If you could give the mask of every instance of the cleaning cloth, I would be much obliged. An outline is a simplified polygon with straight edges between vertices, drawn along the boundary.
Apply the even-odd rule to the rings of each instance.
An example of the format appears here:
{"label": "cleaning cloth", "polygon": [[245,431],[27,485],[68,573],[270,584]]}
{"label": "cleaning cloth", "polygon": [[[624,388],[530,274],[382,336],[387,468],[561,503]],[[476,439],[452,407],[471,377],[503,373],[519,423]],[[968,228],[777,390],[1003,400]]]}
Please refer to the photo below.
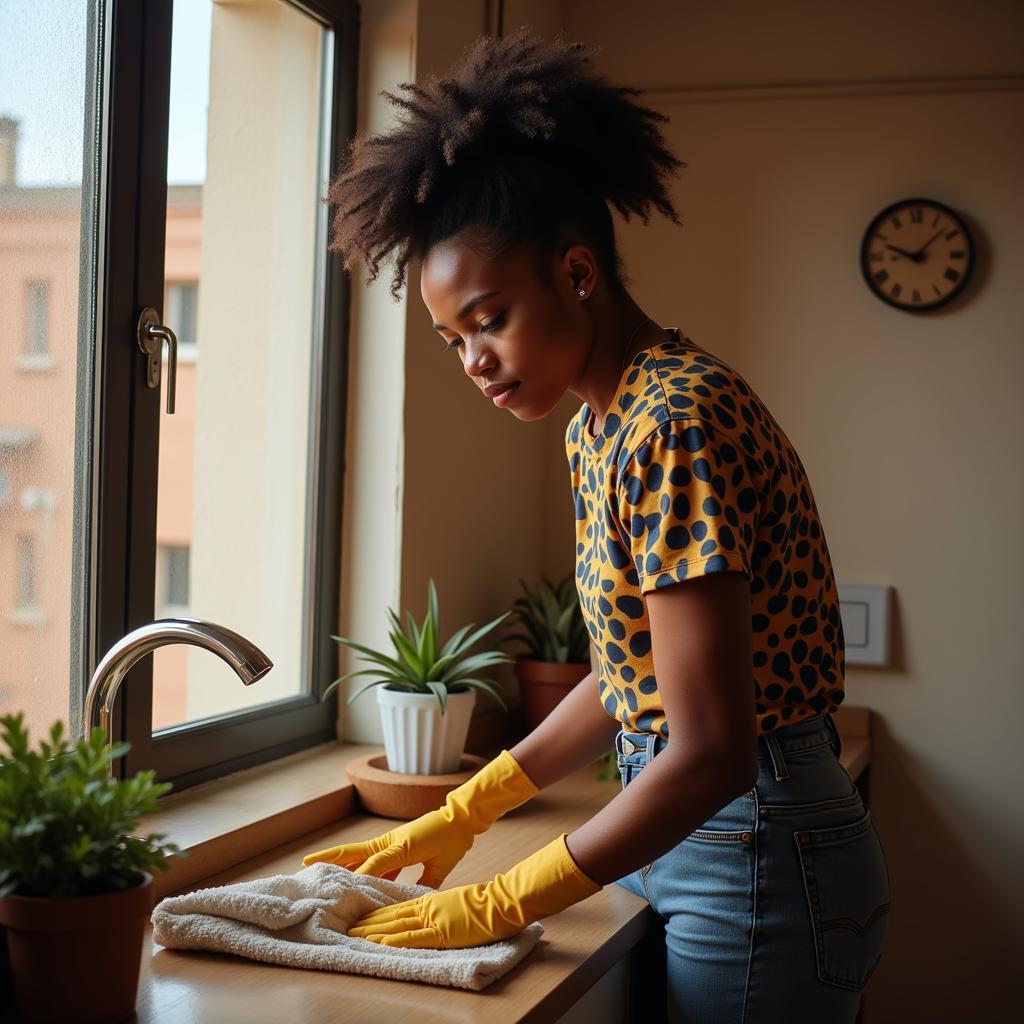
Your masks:
{"label": "cleaning cloth", "polygon": [[346,930],[369,911],[438,891],[427,886],[400,882],[358,873],[331,863],[317,862],[292,874],[276,875],[163,898],[152,911],[153,940],[167,948],[214,950],[281,965],[415,981],[479,991],[507,973],[533,949],[543,932],[543,926],[537,921],[507,939],[476,946],[451,949],[409,948],[385,945],[346,935]]}

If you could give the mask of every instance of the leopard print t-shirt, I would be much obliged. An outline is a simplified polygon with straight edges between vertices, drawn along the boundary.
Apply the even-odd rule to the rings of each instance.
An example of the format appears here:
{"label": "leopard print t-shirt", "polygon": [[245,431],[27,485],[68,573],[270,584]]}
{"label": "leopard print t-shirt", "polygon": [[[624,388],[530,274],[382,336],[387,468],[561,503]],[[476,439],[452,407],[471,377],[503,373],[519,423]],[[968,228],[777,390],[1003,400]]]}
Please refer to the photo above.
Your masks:
{"label": "leopard print t-shirt", "polygon": [[706,352],[674,327],[671,339],[637,353],[623,372],[599,436],[592,434],[593,412],[585,402],[567,426],[565,439],[575,511],[576,581],[584,620],[599,655],[599,694],[604,707],[627,731],[670,735],[654,669],[651,634],[643,594],[710,572],[740,571],[750,579],[753,693],[759,733],[836,710],[844,697],[844,640],[837,589],[825,536],[803,464],[782,429],[742,376],[720,359]]}

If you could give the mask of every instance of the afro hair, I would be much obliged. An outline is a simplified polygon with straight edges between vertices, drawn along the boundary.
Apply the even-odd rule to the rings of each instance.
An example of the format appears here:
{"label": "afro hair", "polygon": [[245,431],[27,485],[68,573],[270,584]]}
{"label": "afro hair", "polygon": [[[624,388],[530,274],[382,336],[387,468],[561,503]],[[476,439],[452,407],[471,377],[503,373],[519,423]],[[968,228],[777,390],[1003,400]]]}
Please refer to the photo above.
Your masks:
{"label": "afro hair", "polygon": [[395,254],[391,296],[399,299],[410,258],[422,259],[433,245],[466,230],[480,252],[498,255],[526,241],[543,254],[567,224],[581,232],[595,247],[598,260],[612,284],[620,287],[625,279],[608,204],[613,205],[627,221],[635,213],[648,223],[651,206],[681,226],[665,187],[665,179],[685,164],[668,152],[658,125],[669,118],[630,99],[641,90],[609,84],[589,68],[594,50],[580,42],[547,41],[528,35],[525,27],[507,38],[480,37],[446,77],[431,76],[423,86],[404,82],[397,87],[410,95],[380,93],[405,113],[395,128],[383,134],[355,136],[323,202],[335,206],[329,250],[343,254],[346,271],[360,258],[374,281],[384,260]]}

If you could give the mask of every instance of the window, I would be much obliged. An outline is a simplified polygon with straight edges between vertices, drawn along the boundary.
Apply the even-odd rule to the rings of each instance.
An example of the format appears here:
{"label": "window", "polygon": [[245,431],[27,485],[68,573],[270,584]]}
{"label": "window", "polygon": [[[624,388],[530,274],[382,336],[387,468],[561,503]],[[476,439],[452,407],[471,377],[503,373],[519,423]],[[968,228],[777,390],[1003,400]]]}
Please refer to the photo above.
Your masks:
{"label": "window", "polygon": [[198,282],[172,282],[167,284],[166,318],[165,322],[175,333],[178,343],[178,356],[184,359],[194,358],[197,341],[198,297]]}
{"label": "window", "polygon": [[158,595],[156,612],[159,617],[184,616],[189,615],[189,575],[190,547],[181,545],[161,545],[158,549],[157,583]]}
{"label": "window", "polygon": [[[114,738],[132,746],[113,768],[121,778],[149,769],[177,790],[335,738],[336,704],[319,700],[335,673],[339,561],[347,282],[340,260],[330,259],[324,191],[354,132],[358,7],[356,0],[267,0],[257,5],[154,0],[33,3],[0,36],[0,335],[15,339],[16,357],[0,363],[0,630],[4,714],[24,710],[30,733],[45,732],[59,716],[72,736],[82,733],[86,686],[96,663],[128,631],[180,611],[235,630],[266,651],[276,669],[250,689],[217,656],[193,646],[166,647],[168,704],[155,716],[156,657],[144,657],[125,677],[111,716]],[[186,356],[177,370],[175,413],[165,412],[169,361],[157,380],[131,335],[147,305],[175,332]],[[186,355],[197,346],[200,279],[204,290],[203,329],[216,338],[201,366]],[[53,367],[34,379],[17,370]]]}
{"label": "window", "polygon": [[36,609],[36,559],[34,538],[28,535],[18,535],[17,540],[17,609],[25,611],[30,611]]}
{"label": "window", "polygon": [[26,283],[26,330],[24,352],[30,356],[44,356],[50,353],[49,332],[49,282],[44,280],[34,280]]}

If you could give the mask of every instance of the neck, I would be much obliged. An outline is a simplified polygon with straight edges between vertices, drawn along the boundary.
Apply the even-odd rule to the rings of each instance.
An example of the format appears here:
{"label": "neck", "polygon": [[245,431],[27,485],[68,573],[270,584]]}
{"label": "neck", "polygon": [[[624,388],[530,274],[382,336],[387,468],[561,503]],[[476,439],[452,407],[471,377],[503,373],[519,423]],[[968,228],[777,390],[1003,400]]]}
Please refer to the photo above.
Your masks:
{"label": "neck", "polygon": [[652,318],[644,322],[645,316],[649,316],[628,293],[612,294],[598,290],[587,305],[593,334],[593,340],[583,368],[578,378],[568,390],[588,405],[595,413],[594,428],[598,430],[617,390],[625,364],[638,352],[665,339],[666,333]]}

